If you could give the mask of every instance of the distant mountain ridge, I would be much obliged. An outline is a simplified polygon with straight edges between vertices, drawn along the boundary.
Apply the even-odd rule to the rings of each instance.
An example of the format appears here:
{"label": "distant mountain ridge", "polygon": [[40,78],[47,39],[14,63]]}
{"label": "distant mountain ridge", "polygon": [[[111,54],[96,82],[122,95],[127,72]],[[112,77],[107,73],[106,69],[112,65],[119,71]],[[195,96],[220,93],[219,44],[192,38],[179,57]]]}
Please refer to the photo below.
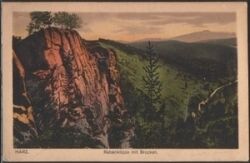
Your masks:
{"label": "distant mountain ridge", "polygon": [[[185,34],[170,38],[165,38],[167,39],[161,38],[146,38],[130,42],[131,43],[145,42],[150,41],[166,41],[173,40],[178,41],[191,43],[194,42],[206,41],[209,40],[209,41],[214,40],[231,39],[236,38],[236,37],[235,33],[219,32],[215,32],[207,30],[202,30],[204,31],[201,31],[190,33]],[[123,43],[125,42],[120,42]]]}
{"label": "distant mountain ridge", "polygon": [[218,32],[214,32],[207,30],[203,30],[205,31],[196,32],[182,35],[175,37],[174,37],[168,40],[173,40],[185,42],[196,42],[208,40],[223,39],[233,38],[236,37],[234,33]]}

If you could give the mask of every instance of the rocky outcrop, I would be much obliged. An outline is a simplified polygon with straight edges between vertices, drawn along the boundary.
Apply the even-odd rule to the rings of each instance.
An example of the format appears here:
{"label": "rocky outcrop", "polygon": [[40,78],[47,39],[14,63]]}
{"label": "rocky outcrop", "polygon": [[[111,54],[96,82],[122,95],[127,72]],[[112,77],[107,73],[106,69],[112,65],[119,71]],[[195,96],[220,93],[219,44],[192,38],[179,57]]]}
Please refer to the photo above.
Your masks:
{"label": "rocky outcrop", "polygon": [[[131,126],[124,124],[128,118],[126,109],[124,108],[123,99],[119,85],[119,73],[116,64],[116,56],[115,52],[109,49],[105,49],[97,45],[90,44],[88,48],[76,31],[53,28],[47,28],[30,36],[18,43],[14,49],[24,68],[26,74],[26,78],[25,82],[28,94],[31,98],[31,103],[34,110],[34,115],[35,121],[39,134],[43,134],[47,129],[62,128],[68,128],[77,130],[79,134],[85,135],[94,141],[95,145],[90,147],[103,147],[107,148],[112,146],[110,142],[119,142],[116,146],[121,147],[129,141],[127,132],[131,133]],[[112,130],[118,126],[120,138],[117,140],[112,140]],[[129,145],[124,146],[129,148]]]}
{"label": "rocky outcrop", "polygon": [[[230,82],[219,87],[218,87],[211,92],[206,99],[201,100],[197,105],[197,109],[194,110],[190,112],[191,117],[197,121],[204,112],[206,112],[206,110],[204,110],[209,108],[211,104],[216,103],[213,101],[215,101],[221,98],[220,95],[221,93],[222,95],[224,90],[225,91],[227,89],[236,89],[237,84],[237,80]],[[224,107],[227,109],[223,111],[227,114],[229,112],[228,107]],[[226,102],[228,103],[231,104],[230,100]],[[225,99],[228,99],[224,97],[222,97]],[[234,88],[229,88],[232,87]],[[232,106],[231,108],[233,108]]]}
{"label": "rocky outcrop", "polygon": [[183,138],[185,146],[191,147],[206,148],[238,148],[238,117],[237,86],[237,79],[236,81],[232,81],[222,85],[213,90],[208,96],[208,97],[204,99],[204,96],[197,95],[192,98],[194,99],[189,101],[193,104],[189,106],[189,115],[186,120],[182,128],[187,131],[187,134],[183,134],[187,137]]}
{"label": "rocky outcrop", "polygon": [[16,147],[24,147],[35,138],[37,137],[37,132],[33,116],[33,110],[28,96],[27,93],[24,80],[25,80],[25,72],[22,66],[14,51],[13,53],[13,86],[14,92],[13,101],[14,115],[13,113],[14,123],[14,134],[15,142],[14,142]]}
{"label": "rocky outcrop", "polygon": [[205,105],[206,106],[214,97],[217,93],[227,87],[230,87],[232,85],[237,84],[237,79],[236,81],[230,82],[217,88],[210,94],[209,94],[208,98],[205,98],[207,99],[201,101],[198,105],[198,111],[202,112],[202,108],[203,110]]}

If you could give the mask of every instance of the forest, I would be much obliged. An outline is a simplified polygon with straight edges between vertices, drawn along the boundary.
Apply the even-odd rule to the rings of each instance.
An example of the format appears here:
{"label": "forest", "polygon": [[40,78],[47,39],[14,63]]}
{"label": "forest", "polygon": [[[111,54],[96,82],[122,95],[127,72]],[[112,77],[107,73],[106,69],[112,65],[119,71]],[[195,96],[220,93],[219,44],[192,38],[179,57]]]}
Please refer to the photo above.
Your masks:
{"label": "forest", "polygon": [[[123,43],[106,38],[101,38],[97,40],[87,40],[79,35],[78,30],[83,25],[81,19],[77,14],[64,12],[53,13],[49,12],[30,12],[31,21],[27,27],[28,36],[24,38],[13,36],[14,69],[13,73],[14,79],[14,134],[15,138],[14,143],[16,147],[39,148],[238,148],[238,113],[237,90],[237,45],[232,46],[232,42],[235,38],[197,42],[185,42],[174,40],[131,42],[133,43]],[[19,109],[26,109],[30,111],[23,112]],[[25,75],[19,73],[24,71]]]}

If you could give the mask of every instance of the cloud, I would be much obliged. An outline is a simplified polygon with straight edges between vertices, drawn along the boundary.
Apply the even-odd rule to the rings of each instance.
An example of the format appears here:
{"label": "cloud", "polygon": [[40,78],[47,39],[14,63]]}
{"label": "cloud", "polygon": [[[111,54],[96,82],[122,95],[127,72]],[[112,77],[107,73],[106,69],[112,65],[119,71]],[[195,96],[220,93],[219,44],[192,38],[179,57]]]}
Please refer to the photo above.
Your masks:
{"label": "cloud", "polygon": [[79,31],[86,32],[94,32],[94,27],[97,23],[100,24],[103,22],[106,24],[109,23],[116,24],[116,26],[112,31],[127,34],[132,34],[143,33],[147,34],[163,30],[160,28],[166,28],[166,25],[171,24],[184,24],[196,27],[202,27],[204,28],[206,24],[215,24],[222,25],[237,21],[235,13],[214,13],[202,12],[198,13],[198,12],[194,13],[186,12],[156,13],[115,13],[109,12],[111,13],[104,13],[100,12],[98,13],[76,13],[81,17],[83,22],[84,22],[83,26]]}
{"label": "cloud", "polygon": [[[210,12],[192,12],[183,12],[179,11],[181,12],[177,12],[141,13],[136,12],[132,13],[126,13],[98,12],[90,13],[81,12],[75,13],[81,18],[83,23],[81,28],[77,30],[85,36],[83,37],[94,39],[100,37],[109,37],[111,38],[128,40],[141,38],[146,37],[172,37],[180,34],[193,32],[194,31],[205,30],[235,32],[236,17],[235,13],[216,12],[218,13]],[[29,13],[23,12],[18,12],[13,14],[13,31],[15,35],[25,36],[27,35],[26,26],[30,22]]]}
{"label": "cloud", "polygon": [[191,13],[189,12],[169,13],[165,12],[167,13],[80,13],[81,17],[86,20],[90,22],[108,20],[112,20],[117,19],[127,21],[137,21],[150,23],[149,22],[155,23],[159,25],[161,24],[180,23],[186,23],[195,25],[199,24],[210,23],[217,23],[222,24],[234,22],[236,19],[236,14],[231,12],[223,12],[219,13],[211,12],[210,13],[206,12],[197,12]]}
{"label": "cloud", "polygon": [[141,34],[153,34],[159,32],[163,31],[162,30],[162,28],[161,27],[147,26],[131,26],[123,25],[125,26],[121,26],[117,29],[112,32],[119,33],[128,34],[132,35]]}
{"label": "cloud", "polygon": [[234,13],[167,13],[169,14],[165,14],[169,17],[166,19],[158,19],[151,21],[152,24],[157,25],[164,25],[178,23],[183,23],[195,26],[204,26],[204,24],[214,24],[214,23],[222,25],[237,21],[236,20],[236,14]]}
{"label": "cloud", "polygon": [[126,20],[135,21],[133,20],[138,21],[138,20],[141,21],[145,21],[159,19],[167,15],[163,13],[117,13],[113,16],[119,19]]}
{"label": "cloud", "polygon": [[83,32],[92,32],[94,31],[102,25],[103,25],[102,30],[106,29],[106,33],[107,31],[107,24],[115,24],[114,29],[113,27],[112,32],[116,33],[125,34],[152,34],[156,32],[154,31],[160,31],[162,27],[156,27],[151,25],[153,24],[144,25],[145,21],[153,20],[159,17],[159,15],[158,14],[138,13],[78,13],[81,18],[83,22],[85,22],[81,30]]}

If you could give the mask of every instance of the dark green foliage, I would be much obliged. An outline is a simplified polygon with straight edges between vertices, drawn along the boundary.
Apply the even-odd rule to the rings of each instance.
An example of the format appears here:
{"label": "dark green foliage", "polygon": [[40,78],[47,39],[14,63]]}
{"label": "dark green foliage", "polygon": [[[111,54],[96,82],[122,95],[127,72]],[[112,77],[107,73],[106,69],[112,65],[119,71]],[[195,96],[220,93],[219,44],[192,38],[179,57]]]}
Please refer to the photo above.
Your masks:
{"label": "dark green foliage", "polygon": [[156,122],[153,125],[149,120],[144,118],[148,115],[148,110],[153,107],[148,103],[146,103],[150,100],[144,100],[149,98],[140,90],[133,87],[130,82],[126,79],[126,75],[123,74],[121,77],[121,83],[124,99],[125,97],[125,105],[128,109],[129,112],[132,117],[132,118],[135,123],[135,136],[133,140],[132,141],[132,146],[135,148],[144,148],[157,147],[160,143],[159,137],[156,135],[160,136],[160,132],[159,129],[160,123]]}
{"label": "dark green foliage", "polygon": [[149,104],[153,106],[153,107],[157,107],[159,105],[161,98],[161,90],[162,86],[160,80],[158,69],[159,68],[159,64],[158,63],[159,59],[158,55],[154,52],[153,47],[150,42],[148,42],[147,51],[147,58],[148,64],[144,67],[145,75],[146,76],[143,76],[144,85],[145,83],[144,87],[147,93],[147,95],[149,99]]}
{"label": "dark green foliage", "polygon": [[31,12],[30,15],[31,21],[28,25],[26,30],[27,30],[29,34],[31,34],[45,28],[52,26],[58,27],[66,29],[75,29],[80,28],[82,23],[81,19],[77,14],[64,12],[57,12],[53,14],[51,12],[47,12],[45,11],[43,12]]}
{"label": "dark green foliage", "polygon": [[[156,45],[155,48],[161,59],[168,64],[175,65],[179,70],[184,71],[191,73],[196,76],[201,78],[206,77],[207,80],[217,80],[218,78],[231,76],[236,74],[237,70],[236,71],[237,63],[237,50],[235,47],[226,45],[213,43],[209,42],[199,42],[189,43],[171,40],[167,41],[158,41],[152,42]],[[130,45],[145,51],[146,49],[144,42],[136,42],[130,44]]]}
{"label": "dark green foliage", "polygon": [[[131,115],[134,115],[135,123],[135,136],[133,142],[133,146],[136,148],[159,148],[163,147],[163,143],[165,133],[163,128],[164,128],[164,112],[165,107],[161,105],[161,81],[160,83],[158,68],[159,68],[158,61],[159,57],[154,53],[153,48],[149,41],[147,52],[147,65],[144,67],[145,75],[143,78],[144,83],[144,87],[146,94],[142,91],[133,87],[127,79],[121,81],[128,81],[121,84],[124,89],[124,84],[126,84],[126,90],[124,90],[126,104],[129,109]],[[137,102],[140,101],[140,103]]]}
{"label": "dark green foliage", "polygon": [[[189,115],[185,121],[180,121],[176,126],[176,133],[175,137],[176,141],[175,147],[188,148],[237,148],[238,144],[238,139],[237,135],[238,131],[237,118],[237,99],[235,96],[236,88],[235,84],[231,86],[227,87],[220,92],[215,95],[217,96],[205,106],[200,113],[197,109],[198,103],[203,99],[202,95],[196,95],[191,98],[188,106],[189,110]],[[192,116],[192,111],[197,116]]]}
{"label": "dark green foliage", "polygon": [[27,30],[29,34],[33,34],[31,33],[41,30],[43,28],[49,27],[52,23],[52,17],[51,12],[31,12],[30,15],[31,21],[28,25],[26,30]]}
{"label": "dark green foliage", "polygon": [[[167,91],[166,96],[162,97],[161,104],[158,108],[158,113],[154,110],[150,110],[151,107],[149,98],[143,88],[137,86],[143,84],[135,77],[142,76],[144,70],[138,71],[141,65],[146,67],[145,56],[143,52],[140,53],[126,45],[108,40],[100,40],[111,47],[117,49],[118,59],[121,55],[119,62],[119,67],[121,75],[121,87],[126,107],[135,122],[135,136],[132,142],[133,148],[237,148],[238,144],[237,139],[238,132],[237,111],[237,90],[235,85],[223,89],[207,104],[201,112],[197,112],[198,107],[198,103],[206,99],[210,93],[218,87],[227,83],[236,78],[233,72],[230,77],[223,76],[219,77],[214,75],[215,69],[209,73],[217,80],[209,80],[205,74],[211,70],[215,66],[211,65],[209,57],[202,62],[195,62],[192,57],[188,58],[193,67],[199,66],[200,77],[198,71],[188,71],[191,73],[185,73],[185,64],[184,59],[175,64],[171,61],[171,65],[178,65],[178,73],[173,73],[173,69],[167,64],[162,64],[160,68],[167,67],[168,72],[163,75],[173,76],[174,80],[168,83],[170,87],[164,87],[163,94]],[[192,112],[196,112],[196,118],[192,117]],[[133,59],[138,57],[141,58],[133,63]],[[187,96],[179,97],[187,92]],[[147,118],[148,114],[152,115],[151,118]],[[178,85],[172,82],[182,83]],[[171,88],[174,93],[170,94]],[[160,79],[163,83],[167,81]],[[210,55],[216,58],[215,54]],[[235,65],[231,64],[234,70]],[[183,110],[187,112],[184,115]],[[220,69],[220,72],[225,70]],[[168,79],[167,77],[162,79]],[[223,62],[226,63],[225,59]],[[171,47],[175,49],[176,47]]]}
{"label": "dark green foliage", "polygon": [[57,14],[56,12],[53,18],[53,20],[56,26],[58,26],[62,28],[69,29],[75,29],[80,28],[82,23],[80,17],[77,15],[73,13],[72,14],[65,12],[58,12]]}
{"label": "dark green foliage", "polygon": [[228,38],[224,39],[219,39],[211,40],[201,41],[203,42],[212,44],[223,45],[230,46],[234,47],[237,46],[237,42],[236,38]]}
{"label": "dark green foliage", "polygon": [[99,140],[93,140],[90,136],[83,133],[80,130],[72,128],[67,128],[53,127],[55,128],[50,128],[42,132],[44,133],[40,134],[38,138],[26,145],[27,147],[38,148],[88,148],[98,148],[97,144],[101,144],[97,141]]}

